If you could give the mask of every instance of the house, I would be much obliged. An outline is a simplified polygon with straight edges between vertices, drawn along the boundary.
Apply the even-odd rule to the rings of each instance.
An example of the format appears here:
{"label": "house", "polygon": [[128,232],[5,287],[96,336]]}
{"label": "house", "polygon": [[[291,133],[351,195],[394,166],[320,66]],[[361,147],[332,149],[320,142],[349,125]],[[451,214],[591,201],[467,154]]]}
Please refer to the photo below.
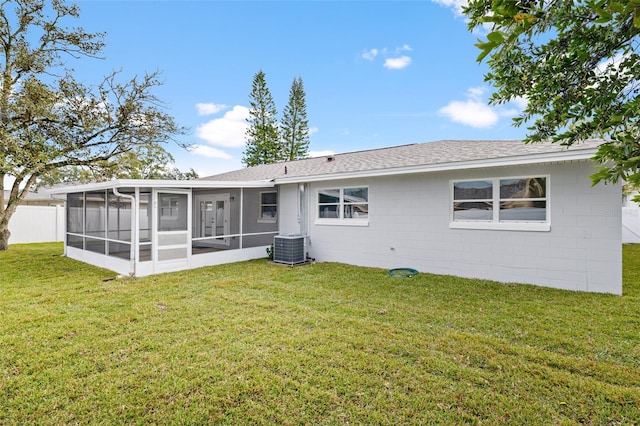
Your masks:
{"label": "house", "polygon": [[[47,207],[64,206],[64,199],[54,198],[49,194],[42,190],[32,191],[28,192],[24,199],[20,201],[19,205],[24,206],[49,206]],[[4,194],[5,205],[10,197],[10,191],[5,189]]]}
{"label": "house", "polygon": [[257,166],[192,181],[119,180],[57,189],[57,193],[67,193],[67,235],[65,249],[68,256],[123,273],[139,276],[263,257],[276,235],[303,234],[306,252],[318,261],[331,261],[384,268],[409,267],[425,272],[539,285],[563,289],[622,294],[620,209],[621,191],[620,185],[592,185],[588,176],[594,172],[593,156],[602,141],[592,140],[569,147],[544,143],[524,145],[521,141],[442,141],[385,148]]}

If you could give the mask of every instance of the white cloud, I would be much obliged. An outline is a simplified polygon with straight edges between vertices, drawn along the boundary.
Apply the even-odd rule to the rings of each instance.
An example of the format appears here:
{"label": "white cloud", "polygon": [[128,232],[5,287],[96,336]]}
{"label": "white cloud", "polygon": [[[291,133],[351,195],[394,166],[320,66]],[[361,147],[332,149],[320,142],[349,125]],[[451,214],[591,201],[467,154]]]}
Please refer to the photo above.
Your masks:
{"label": "white cloud", "polygon": [[319,132],[319,128],[317,127],[310,127],[309,130],[309,135],[311,135]]}
{"label": "white cloud", "polygon": [[528,99],[525,97],[518,97],[512,101],[510,102],[515,105],[518,110],[521,111],[525,109],[527,107],[528,103]]}
{"label": "white cloud", "polygon": [[201,156],[211,158],[232,159],[233,157],[225,152],[221,150],[216,148],[203,145],[196,145],[191,148],[191,152]]}
{"label": "white cloud", "polygon": [[328,150],[325,150],[321,151],[309,151],[309,157],[320,157],[334,155],[335,153],[334,151]]}
{"label": "white cloud", "polygon": [[208,115],[212,115],[217,113],[227,108],[227,105],[222,104],[204,103],[197,103],[196,108],[199,116]]}
{"label": "white cloud", "polygon": [[390,69],[403,69],[407,67],[411,64],[411,58],[408,56],[400,56],[402,57],[394,58],[389,58],[385,60],[384,67]]}
{"label": "white cloud", "polygon": [[635,80],[636,75],[632,71],[627,63],[625,67],[622,67],[623,63],[630,57],[622,53],[617,53],[615,56],[602,61],[596,65],[594,72],[598,78],[602,77],[606,77],[614,73],[618,73],[621,77],[626,78],[631,77]]}
{"label": "white cloud", "polygon": [[439,113],[445,116],[454,122],[459,123],[476,128],[487,128],[491,127],[497,123],[501,117],[513,117],[520,113],[526,106],[527,102],[525,98],[518,98],[508,104],[509,107],[500,106],[496,107],[489,106],[483,98],[488,88],[481,86],[467,89],[467,100],[461,101],[460,100],[452,101],[444,107],[440,108]]}
{"label": "white cloud", "polygon": [[371,61],[377,56],[379,52],[378,49],[374,48],[369,50],[368,50],[363,53],[362,56],[365,59]]}
{"label": "white cloud", "polygon": [[433,0],[431,1],[438,4],[452,9],[456,15],[461,16],[462,14],[462,7],[467,5],[468,4],[468,0]]}
{"label": "white cloud", "polygon": [[400,55],[404,52],[410,52],[413,50],[407,43],[393,49],[389,49],[385,47],[380,49],[378,48],[373,48],[366,51],[360,56],[369,61],[373,61],[378,56],[385,59],[384,60],[383,66],[388,69],[403,69],[410,65],[412,60],[410,56],[404,55]]}
{"label": "white cloud", "polygon": [[478,100],[479,99],[483,96],[486,91],[485,87],[479,86],[481,87],[474,87],[467,89],[467,93],[470,98]]}
{"label": "white cloud", "polygon": [[490,127],[497,123],[499,117],[497,113],[485,103],[471,99],[464,101],[452,101],[446,106],[440,109],[439,112],[447,117],[452,121],[476,128],[485,128]]}
{"label": "white cloud", "polygon": [[200,126],[196,130],[196,136],[212,145],[231,148],[239,148],[245,146],[245,133],[248,126],[246,120],[249,116],[249,110],[247,107],[236,105],[221,118],[214,119]]}

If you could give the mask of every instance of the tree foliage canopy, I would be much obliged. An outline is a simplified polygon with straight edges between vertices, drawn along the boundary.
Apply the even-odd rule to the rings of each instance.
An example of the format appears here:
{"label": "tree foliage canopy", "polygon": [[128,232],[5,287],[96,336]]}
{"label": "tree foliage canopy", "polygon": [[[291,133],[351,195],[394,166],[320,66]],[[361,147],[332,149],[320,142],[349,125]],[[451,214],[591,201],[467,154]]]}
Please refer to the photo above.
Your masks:
{"label": "tree foliage canopy", "polygon": [[514,121],[515,125],[529,124],[526,142],[552,141],[568,145],[591,138],[602,138],[608,141],[600,147],[595,159],[602,165],[592,177],[594,185],[600,181],[616,183],[620,178],[640,185],[640,58],[639,54],[640,14],[640,0],[594,0],[582,1],[560,0],[470,0],[463,11],[469,19],[469,30],[490,27],[490,32],[477,45],[481,51],[478,61],[486,60],[491,70],[484,78],[496,87],[490,102],[498,105],[523,97],[528,105]]}
{"label": "tree foliage canopy", "polygon": [[250,115],[247,121],[249,125],[245,134],[246,146],[242,161],[247,166],[251,166],[276,162],[280,160],[282,155],[279,138],[277,118],[277,112],[273,98],[267,86],[265,73],[261,70],[254,75],[252,86],[252,90],[250,94]]}
{"label": "tree foliage canopy", "polygon": [[[162,109],[162,104],[151,91],[162,83],[158,71],[122,82],[118,71],[107,74],[97,85],[88,85],[75,80],[69,61],[81,58],[97,58],[104,45],[102,33],[87,33],[81,28],[69,28],[64,23],[80,17],[78,6],[65,4],[63,0],[2,0],[0,6],[0,248],[6,250],[9,236],[8,222],[20,201],[39,178],[60,169],[77,166],[87,166],[94,170],[111,169],[131,151],[145,147],[158,147],[184,132]],[[4,179],[8,175],[15,179],[6,200],[4,194]]]}
{"label": "tree foliage canopy", "polygon": [[192,168],[185,172],[171,165],[174,161],[174,157],[160,145],[151,145],[138,147],[120,156],[117,161],[111,161],[96,168],[92,165],[82,166],[68,166],[54,169],[50,172],[38,178],[37,185],[46,187],[66,183],[85,183],[115,179],[151,179],[184,180],[198,179],[199,175]]}
{"label": "tree foliage canopy", "polygon": [[306,158],[309,152],[309,133],[304,86],[301,77],[294,78],[290,91],[288,103],[285,107],[281,121],[277,121],[277,110],[271,94],[267,86],[265,73],[261,70],[254,75],[250,97],[250,116],[247,120],[249,126],[246,132],[246,146],[242,162],[246,166],[250,166]]}
{"label": "tree foliage canopy", "polygon": [[299,159],[308,157],[309,151],[309,132],[306,106],[305,93],[302,78],[298,77],[293,80],[289,95],[289,101],[283,112],[283,116],[280,127],[280,131],[282,142],[282,159],[286,161]]}

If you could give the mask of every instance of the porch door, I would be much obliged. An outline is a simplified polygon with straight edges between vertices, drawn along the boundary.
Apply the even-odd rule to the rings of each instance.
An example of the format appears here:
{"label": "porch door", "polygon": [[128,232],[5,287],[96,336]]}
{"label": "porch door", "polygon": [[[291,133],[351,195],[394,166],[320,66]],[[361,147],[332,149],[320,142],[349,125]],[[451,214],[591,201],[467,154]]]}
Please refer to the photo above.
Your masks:
{"label": "porch door", "polygon": [[156,272],[164,272],[187,268],[191,252],[191,201],[190,193],[185,191],[156,190],[154,194],[154,205],[156,209],[154,248],[155,254],[154,259]]}
{"label": "porch door", "polygon": [[229,202],[230,198],[229,194],[216,194],[214,195],[195,195],[196,203],[195,201],[196,211],[194,229],[194,235],[199,238],[210,237],[218,237],[200,242],[213,247],[220,246],[229,246],[230,222]]}

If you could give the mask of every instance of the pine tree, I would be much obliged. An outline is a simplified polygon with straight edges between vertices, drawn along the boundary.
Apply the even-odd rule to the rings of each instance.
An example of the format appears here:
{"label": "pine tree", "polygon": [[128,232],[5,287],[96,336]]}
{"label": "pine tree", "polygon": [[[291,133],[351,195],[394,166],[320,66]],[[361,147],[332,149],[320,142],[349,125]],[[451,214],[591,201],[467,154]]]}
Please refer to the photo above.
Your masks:
{"label": "pine tree", "polygon": [[248,167],[261,164],[273,163],[279,161],[282,157],[282,150],[279,140],[277,119],[276,118],[277,112],[273,98],[266,84],[265,73],[261,70],[254,75],[250,97],[250,115],[247,119],[249,126],[245,134],[246,146],[243,156],[242,163]]}
{"label": "pine tree", "polygon": [[299,77],[293,80],[289,96],[289,101],[283,112],[281,124],[281,132],[283,155],[283,160],[294,160],[308,157],[309,151],[309,132],[306,108],[305,94],[302,79]]}

